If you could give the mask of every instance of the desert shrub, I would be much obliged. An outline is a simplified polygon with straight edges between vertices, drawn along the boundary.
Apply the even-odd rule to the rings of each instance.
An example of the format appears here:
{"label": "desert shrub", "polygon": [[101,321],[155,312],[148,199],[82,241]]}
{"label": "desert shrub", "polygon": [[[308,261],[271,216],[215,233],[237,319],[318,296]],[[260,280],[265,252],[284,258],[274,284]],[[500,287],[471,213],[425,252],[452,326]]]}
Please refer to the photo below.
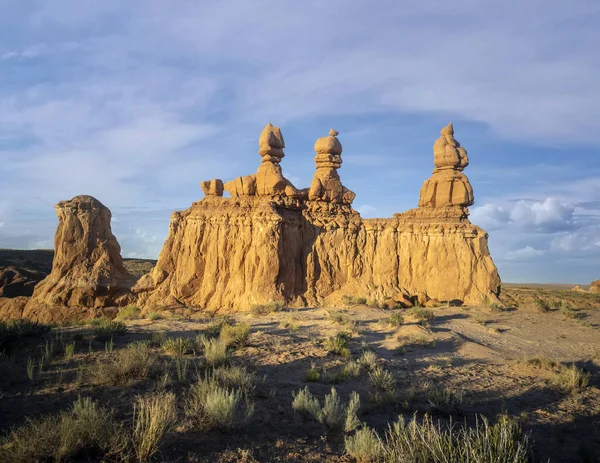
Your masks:
{"label": "desert shrub", "polygon": [[372,351],[367,350],[363,352],[362,356],[360,357],[358,361],[362,367],[367,368],[365,369],[371,370],[376,367],[377,363],[377,355]]}
{"label": "desert shrub", "polygon": [[541,357],[537,356],[539,357],[530,358],[526,360],[526,364],[535,368],[539,368],[549,370],[554,370],[559,366],[556,362],[545,357]]}
{"label": "desert shrub", "polygon": [[306,370],[305,375],[305,381],[310,382],[315,382],[319,380],[320,378],[320,373],[316,368],[314,364],[312,364],[310,368]]}
{"label": "desert shrub", "polygon": [[108,340],[118,335],[124,335],[127,331],[127,326],[123,322],[114,320],[102,319],[95,323],[94,330],[93,332],[96,340]]}
{"label": "desert shrub", "polygon": [[401,461],[436,463],[454,462],[469,463],[496,462],[527,463],[530,459],[530,449],[528,438],[522,431],[517,422],[504,415],[500,416],[495,424],[490,425],[487,419],[483,417],[478,418],[475,428],[458,427],[449,425],[443,427],[439,424],[434,424],[431,418],[426,415],[420,424],[415,417],[407,425],[402,416],[388,429],[384,443],[384,463],[395,463]]}
{"label": "desert shrub", "polygon": [[324,383],[329,384],[338,384],[346,380],[348,376],[344,369],[338,369],[333,372],[327,371],[323,372],[322,379]]}
{"label": "desert shrub", "polygon": [[17,319],[15,320],[0,322],[0,352],[7,352],[11,350],[15,344],[25,337],[29,337],[44,334],[50,330],[50,326],[31,321],[24,319]]}
{"label": "desert shrub", "polygon": [[404,322],[404,317],[399,312],[395,312],[389,317],[388,322],[389,324],[394,327],[400,327]]}
{"label": "desert shrub", "polygon": [[364,305],[367,303],[367,298],[363,297],[358,297],[354,296],[344,295],[342,300],[344,304],[349,306]]}
{"label": "desert shrub", "polygon": [[344,429],[345,432],[351,432],[360,426],[361,422],[358,418],[358,414],[360,407],[360,399],[358,394],[354,390],[350,395],[348,403],[346,407]]}
{"label": "desert shrub", "polygon": [[205,358],[208,364],[212,367],[217,367],[224,364],[228,361],[229,357],[229,353],[227,344],[220,339],[207,339],[204,343],[204,352]]}
{"label": "desert shrub", "polygon": [[163,344],[167,339],[167,334],[164,330],[160,332],[152,332],[150,335],[149,339],[147,340],[147,344],[151,347],[161,347]]}
{"label": "desert shrub", "polygon": [[383,392],[388,391],[394,390],[396,385],[396,381],[392,373],[386,370],[381,367],[375,367],[369,374],[369,379],[372,385],[378,390]]}
{"label": "desert shrub", "polygon": [[321,421],[321,408],[318,399],[312,395],[307,387],[295,393],[292,393],[293,400],[292,405],[293,411],[307,418],[312,418],[318,421]]}
{"label": "desert shrub", "polygon": [[210,426],[218,429],[225,430],[237,429],[243,427],[250,419],[254,412],[254,404],[243,398],[243,394],[238,390],[230,390],[221,387],[217,387],[207,393],[204,405],[204,415],[207,422]]}
{"label": "desert shrub", "polygon": [[342,404],[336,389],[332,388],[330,393],[325,396],[324,406],[321,411],[320,421],[328,427],[337,430],[344,430],[350,432],[360,425],[357,415],[360,404],[360,400],[358,395],[355,391],[350,394],[349,403],[346,405]]}
{"label": "desert shrub", "polygon": [[150,376],[154,370],[156,358],[145,343],[136,342],[128,345],[125,348],[118,351],[108,359],[99,359],[89,370],[92,381],[98,384],[111,385],[123,385],[133,381],[144,379]]}
{"label": "desert shrub", "polygon": [[383,302],[379,300],[375,299],[369,299],[366,301],[366,305],[371,308],[379,309],[383,309],[386,308],[386,304]]}
{"label": "desert shrub", "polygon": [[433,311],[418,307],[414,306],[409,312],[410,315],[417,319],[417,323],[424,325],[428,325],[434,317]]}
{"label": "desert shrub", "polygon": [[140,308],[134,305],[129,305],[120,309],[116,316],[116,320],[131,320],[138,319],[140,314],[141,310]]}
{"label": "desert shrub", "polygon": [[331,353],[347,357],[350,353],[348,347],[350,335],[342,330],[334,335],[332,335],[326,338],[324,344],[329,353]]}
{"label": "desert shrub", "polygon": [[65,350],[65,357],[66,359],[70,359],[74,356],[75,350],[75,341],[65,345],[64,352]]}
{"label": "desert shrub", "polygon": [[148,314],[146,318],[149,320],[154,321],[159,320],[163,318],[161,314],[157,311],[153,311],[149,313]]}
{"label": "desert shrub", "polygon": [[443,413],[450,414],[455,411],[460,404],[462,404],[463,398],[461,393],[442,387],[432,387],[427,392],[427,400],[433,409]]}
{"label": "desert shrub", "polygon": [[218,428],[224,430],[239,428],[246,424],[253,414],[254,410],[254,404],[244,399],[243,394],[240,390],[224,388],[218,384],[216,377],[207,375],[204,379],[199,379],[190,389],[185,400],[185,408],[186,414],[194,425],[206,428]]}
{"label": "desert shrub", "polygon": [[544,313],[546,313],[550,311],[550,307],[548,303],[545,301],[541,299],[536,299],[534,303],[535,303],[535,306],[539,312]]}
{"label": "desert shrub", "polygon": [[350,322],[350,317],[344,312],[340,310],[333,310],[328,312],[328,318],[329,320],[342,325]]}
{"label": "desert shrub", "polygon": [[587,387],[589,383],[590,374],[579,368],[575,364],[568,366],[561,365],[560,369],[557,375],[554,379],[554,383],[560,388],[566,391],[571,391]]}
{"label": "desert shrub", "polygon": [[362,369],[361,363],[357,360],[349,360],[344,367],[343,372],[344,372],[346,376],[355,377],[356,377],[360,376]]}
{"label": "desert shrub", "polygon": [[559,312],[565,317],[571,319],[575,319],[579,318],[579,314],[574,310],[572,309],[567,305],[560,307]]}
{"label": "desert shrub", "polygon": [[132,445],[135,456],[138,462],[147,462],[158,452],[165,435],[173,429],[176,421],[176,398],[174,393],[156,393],[143,396],[138,396],[134,402],[133,424]]}
{"label": "desert shrub", "polygon": [[280,312],[284,310],[285,306],[284,304],[277,302],[268,302],[270,303],[259,304],[255,304],[250,307],[250,311],[252,315],[256,315],[257,316],[261,315],[265,315],[276,312]]}
{"label": "desert shrub", "polygon": [[204,335],[211,337],[215,337],[219,336],[221,331],[224,326],[233,325],[235,321],[231,317],[227,316],[217,317],[212,320],[204,331]]}
{"label": "desert shrub", "polygon": [[347,454],[351,457],[355,459],[357,463],[375,463],[381,461],[384,451],[383,445],[379,437],[375,431],[366,427],[359,430],[353,435],[345,438],[345,449]]}
{"label": "desert shrub", "polygon": [[71,409],[60,414],[27,421],[23,426],[13,429],[5,438],[0,440],[0,461],[19,463],[27,463],[35,461],[62,461],[80,456],[105,456],[121,454],[124,450],[126,445],[121,428],[117,425],[112,411],[99,406],[89,398],[79,398],[73,405]]}
{"label": "desert shrub", "polygon": [[179,337],[177,338],[168,338],[163,341],[161,346],[168,354],[181,356],[189,353],[194,350],[194,343],[191,339],[183,337]]}
{"label": "desert shrub", "polygon": [[223,326],[220,332],[220,337],[222,341],[231,347],[241,347],[246,345],[250,334],[250,324],[240,323],[235,325],[227,325]]}
{"label": "desert shrub", "polygon": [[227,367],[220,367],[213,370],[213,376],[219,384],[229,389],[238,389],[245,394],[248,395],[252,393],[255,387],[256,377],[255,373],[248,371],[246,367],[240,366],[231,366]]}

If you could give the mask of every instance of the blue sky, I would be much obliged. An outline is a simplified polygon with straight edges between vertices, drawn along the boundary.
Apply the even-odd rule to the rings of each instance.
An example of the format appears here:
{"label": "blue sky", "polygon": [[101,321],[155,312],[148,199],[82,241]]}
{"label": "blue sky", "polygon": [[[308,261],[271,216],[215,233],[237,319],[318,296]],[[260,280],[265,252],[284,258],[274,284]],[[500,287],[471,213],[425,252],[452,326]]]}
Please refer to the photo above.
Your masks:
{"label": "blue sky", "polygon": [[267,121],[281,127],[286,143],[283,173],[299,187],[309,186],[314,170],[313,142],[335,127],[344,148],[341,178],[357,195],[354,206],[366,217],[385,217],[417,206],[420,185],[432,173],[432,146],[443,126],[453,120],[456,137],[467,150],[472,164],[465,170],[474,188],[476,202],[470,219],[490,233],[490,249],[504,281],[585,283],[600,277],[600,37],[600,3],[596,0],[447,1],[349,0],[308,1],[256,0],[191,1],[126,0],[0,0],[0,247],[50,249],[57,221],[52,205],[79,194],[93,194],[113,211],[113,228],[127,257],[157,257],[166,236],[171,211],[184,209],[203,196],[198,182],[216,177],[226,180],[255,172],[259,162],[257,138]]}

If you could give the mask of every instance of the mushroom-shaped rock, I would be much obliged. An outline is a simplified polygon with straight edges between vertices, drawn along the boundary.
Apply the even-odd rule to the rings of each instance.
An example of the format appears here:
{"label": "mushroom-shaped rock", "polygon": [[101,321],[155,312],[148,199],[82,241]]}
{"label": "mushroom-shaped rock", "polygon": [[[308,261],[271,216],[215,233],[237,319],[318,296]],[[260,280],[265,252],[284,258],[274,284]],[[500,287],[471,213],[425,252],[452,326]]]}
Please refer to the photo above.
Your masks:
{"label": "mushroom-shaped rock", "polygon": [[469,163],[467,152],[454,137],[454,130],[451,122],[441,130],[441,136],[436,141],[433,148],[435,168],[432,177],[425,181],[420,194],[419,207],[440,208],[457,206],[465,208],[472,205],[474,201],[473,191],[469,181],[462,171]]}
{"label": "mushroom-shaped rock", "polygon": [[123,265],[120,246],[112,232],[110,224],[111,218],[111,211],[99,201],[91,196],[82,195],[67,201],[61,201],[55,207],[59,221],[55,237],[55,252],[51,273],[35,287],[34,293],[25,310],[25,317],[29,310],[35,310],[37,306],[48,306],[97,308],[115,305],[118,297],[127,293],[134,282],[134,278],[126,270]]}
{"label": "mushroom-shaped rock", "polygon": [[337,137],[338,132],[332,129],[330,129],[329,136],[320,138],[316,142],[314,146],[316,153],[315,161],[317,169],[308,193],[308,199],[312,201],[324,201],[345,204],[351,204],[355,197],[354,193],[343,186],[337,171],[342,165],[342,146]]}

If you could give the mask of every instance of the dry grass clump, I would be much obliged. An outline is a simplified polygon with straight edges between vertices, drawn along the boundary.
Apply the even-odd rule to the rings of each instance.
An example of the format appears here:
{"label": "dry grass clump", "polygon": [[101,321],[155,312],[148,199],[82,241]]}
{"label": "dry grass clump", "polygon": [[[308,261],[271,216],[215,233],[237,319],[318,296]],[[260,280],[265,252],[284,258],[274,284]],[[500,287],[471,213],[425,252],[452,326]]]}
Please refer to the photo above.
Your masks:
{"label": "dry grass clump", "polygon": [[550,311],[550,305],[544,300],[539,298],[534,301],[535,306],[540,313],[546,313]]}
{"label": "dry grass clump", "polygon": [[353,435],[345,438],[345,448],[347,455],[355,459],[357,463],[372,463],[379,462],[382,460],[384,453],[384,447],[382,441],[374,430],[365,427],[365,428],[360,429]]}
{"label": "dry grass clump", "polygon": [[224,431],[243,427],[250,419],[254,412],[254,404],[244,397],[244,393],[238,389],[230,389],[220,386],[215,376],[207,376],[203,379],[199,379],[189,390],[185,403],[185,410],[193,425],[209,429],[216,428]]}
{"label": "dry grass clump", "polygon": [[89,398],[79,398],[73,405],[70,410],[56,415],[27,421],[25,425],[12,430],[5,438],[0,440],[0,461],[19,463],[27,463],[37,461],[60,461],[87,456],[86,460],[93,457],[105,457],[121,455],[125,452],[126,443],[121,426],[116,424],[113,411],[99,406]]}
{"label": "dry grass clump", "polygon": [[17,319],[13,320],[0,322],[0,353],[8,353],[19,340],[25,337],[38,336],[47,332],[50,330],[50,326],[31,321],[24,319]]}
{"label": "dry grass clump", "polygon": [[250,307],[251,314],[257,316],[262,315],[266,315],[271,313],[280,312],[284,310],[285,306],[283,303],[275,302],[270,302],[263,304],[255,304]]}
{"label": "dry grass clump", "polygon": [[347,362],[343,369],[343,371],[346,376],[353,377],[357,377],[361,375],[362,371],[362,366],[359,360],[351,360]]}
{"label": "dry grass clump", "polygon": [[351,322],[350,318],[346,312],[341,310],[330,310],[332,311],[328,311],[328,317],[327,317],[329,320],[342,325],[349,323]]}
{"label": "dry grass clump", "polygon": [[402,417],[388,429],[384,443],[383,462],[388,463],[394,463],[399,461],[436,463],[455,462],[467,463],[500,462],[523,463],[530,461],[530,449],[528,438],[522,431],[518,423],[505,415],[500,416],[495,424],[490,425],[487,419],[483,417],[478,418],[475,428],[458,427],[449,425],[443,427],[439,424],[434,424],[431,418],[426,415],[420,424],[415,417],[407,425]]}
{"label": "dry grass clump", "polygon": [[228,362],[229,358],[229,352],[228,347],[226,343],[220,339],[203,339],[204,354],[205,358],[209,366],[214,368],[222,365]]}
{"label": "dry grass clump", "polygon": [[153,312],[147,313],[149,314],[145,317],[149,320],[154,321],[163,319],[163,316],[157,311],[151,311]]}
{"label": "dry grass clump", "polygon": [[392,326],[397,328],[403,325],[404,323],[404,318],[400,312],[395,312],[389,317],[388,321],[388,325],[389,324]]}
{"label": "dry grass clump", "polygon": [[589,383],[590,374],[579,368],[573,364],[569,366],[561,365],[558,373],[553,382],[560,388],[566,391],[571,391],[586,388]]}
{"label": "dry grass clump", "polygon": [[182,356],[187,354],[193,352],[194,348],[194,343],[191,339],[183,337],[176,338],[170,338],[166,339],[162,342],[161,346],[166,353],[171,355]]}
{"label": "dry grass clump", "polygon": [[229,346],[232,347],[242,347],[246,345],[250,334],[250,324],[240,323],[235,325],[224,325],[221,330],[220,335],[221,340]]}
{"label": "dry grass clump", "polygon": [[243,392],[244,394],[249,395],[254,391],[256,379],[255,373],[248,371],[246,367],[242,366],[230,366],[228,367],[220,367],[213,370],[213,376],[216,381],[223,386],[230,389],[236,388]]}
{"label": "dry grass clump", "polygon": [[313,363],[310,368],[306,370],[305,375],[305,381],[310,382],[315,382],[319,380],[320,378],[320,373],[317,369]]}
{"label": "dry grass clump", "polygon": [[442,413],[449,414],[457,410],[460,405],[463,401],[462,393],[446,388],[441,387],[431,387],[427,392],[427,399],[432,408],[433,409]]}
{"label": "dry grass clump", "polygon": [[569,319],[576,319],[580,317],[579,313],[572,309],[567,305],[563,306],[562,305],[559,309],[560,314]]}
{"label": "dry grass clump", "polygon": [[116,336],[125,334],[127,331],[127,327],[122,321],[103,319],[98,320],[100,321],[93,321],[92,324],[94,327],[93,333],[96,340],[105,341],[115,337]]}
{"label": "dry grass clump", "polygon": [[342,300],[344,305],[351,306],[362,305],[366,305],[367,303],[367,298],[363,297],[358,297],[354,296],[344,295]]}
{"label": "dry grass clump", "polygon": [[430,324],[434,317],[434,313],[430,310],[429,310],[416,306],[409,310],[409,315],[417,319],[417,323],[421,325],[425,326]]}
{"label": "dry grass clump", "polygon": [[348,347],[350,336],[347,332],[341,331],[328,337],[324,340],[324,345],[328,352],[337,355],[348,357],[350,354]]}
{"label": "dry grass clump", "polygon": [[137,397],[134,404],[132,446],[137,462],[147,462],[158,452],[160,445],[166,434],[172,430],[175,424],[177,416],[176,411],[176,398],[174,393],[159,393]]}
{"label": "dry grass clump", "polygon": [[211,337],[218,337],[221,331],[224,326],[233,325],[235,321],[231,317],[227,316],[223,316],[221,317],[216,317],[212,320],[204,331],[204,335]]}
{"label": "dry grass clump", "polygon": [[127,345],[125,348],[118,351],[108,359],[103,358],[98,360],[89,370],[92,381],[98,384],[109,385],[124,385],[134,381],[144,379],[148,377],[153,373],[156,361],[156,357],[150,350],[147,344],[139,342],[135,342]]}
{"label": "dry grass clump", "polygon": [[130,320],[139,319],[141,310],[140,308],[134,305],[129,305],[120,309],[116,316],[116,320]]}
{"label": "dry grass clump", "polygon": [[350,432],[360,426],[360,421],[358,418],[358,413],[360,406],[360,400],[359,395],[355,392],[351,393],[347,404],[342,404],[335,388],[332,388],[330,393],[325,396],[323,408],[321,408],[318,399],[313,396],[307,387],[295,393],[292,393],[293,400],[292,407],[295,412],[305,417],[314,419],[332,429]]}
{"label": "dry grass clump", "polygon": [[368,370],[372,370],[376,367],[377,363],[377,355],[372,351],[366,350],[358,360],[358,361],[362,367],[366,368]]}

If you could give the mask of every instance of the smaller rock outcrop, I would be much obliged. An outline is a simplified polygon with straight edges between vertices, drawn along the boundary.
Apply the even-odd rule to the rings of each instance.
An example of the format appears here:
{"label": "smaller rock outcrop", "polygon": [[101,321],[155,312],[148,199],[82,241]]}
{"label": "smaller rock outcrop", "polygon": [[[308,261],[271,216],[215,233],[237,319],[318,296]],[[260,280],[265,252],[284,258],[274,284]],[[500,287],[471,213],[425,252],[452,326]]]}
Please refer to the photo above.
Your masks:
{"label": "smaller rock outcrop", "polygon": [[592,293],[596,294],[600,294],[600,280],[596,280],[596,281],[591,282],[589,292]]}
{"label": "smaller rock outcrop", "polygon": [[[95,198],[86,195],[76,197],[69,201],[61,201],[55,207],[59,221],[55,237],[55,253],[51,273],[36,286],[31,299],[25,308],[24,316],[35,319],[50,318],[47,314],[39,317],[41,308],[49,307],[50,312],[52,307],[97,308],[112,306],[117,303],[117,298],[127,293],[135,279],[124,268],[119,245],[110,227],[111,211]],[[38,316],[28,316],[36,313]]]}
{"label": "smaller rock outcrop", "polygon": [[441,130],[441,137],[437,139],[433,146],[435,168],[431,177],[425,181],[420,193],[419,207],[440,208],[456,206],[468,207],[474,204],[473,190],[468,179],[462,172],[469,163],[467,152],[454,137],[454,130],[451,122]]}
{"label": "smaller rock outcrop", "polygon": [[224,184],[224,190],[230,193],[231,197],[250,196],[281,196],[293,198],[300,197],[302,194],[283,176],[280,162],[285,155],[283,151],[285,144],[283,137],[279,128],[268,123],[263,130],[259,138],[259,154],[261,157],[261,163],[256,174],[237,178]]}
{"label": "smaller rock outcrop", "polygon": [[312,201],[323,201],[350,205],[353,201],[356,195],[351,191],[343,186],[339,175],[337,171],[342,165],[342,146],[337,137],[338,132],[332,129],[330,129],[329,136],[320,138],[317,140],[314,146],[316,153],[315,161],[317,169],[308,193],[308,199]]}
{"label": "smaller rock outcrop", "polygon": [[21,268],[11,267],[0,269],[0,297],[11,298],[23,296],[30,297],[33,293],[35,285],[44,279],[45,275],[41,272],[33,271]]}

